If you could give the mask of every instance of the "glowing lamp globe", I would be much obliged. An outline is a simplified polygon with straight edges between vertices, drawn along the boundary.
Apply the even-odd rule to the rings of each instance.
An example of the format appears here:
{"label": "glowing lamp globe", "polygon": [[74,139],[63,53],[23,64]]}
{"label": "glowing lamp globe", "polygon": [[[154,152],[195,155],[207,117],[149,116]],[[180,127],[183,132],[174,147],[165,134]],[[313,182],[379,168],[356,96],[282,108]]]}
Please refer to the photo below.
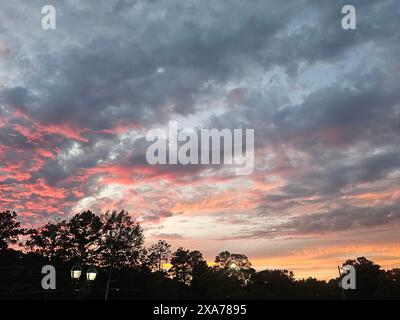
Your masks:
{"label": "glowing lamp globe", "polygon": [[78,264],[74,266],[71,270],[71,278],[74,280],[79,280],[79,277],[80,279],[82,273],[82,269],[80,265]]}
{"label": "glowing lamp globe", "polygon": [[92,282],[93,281],[95,280],[97,275],[97,271],[96,269],[92,267],[93,268],[89,268],[86,274],[87,278],[87,280]]}

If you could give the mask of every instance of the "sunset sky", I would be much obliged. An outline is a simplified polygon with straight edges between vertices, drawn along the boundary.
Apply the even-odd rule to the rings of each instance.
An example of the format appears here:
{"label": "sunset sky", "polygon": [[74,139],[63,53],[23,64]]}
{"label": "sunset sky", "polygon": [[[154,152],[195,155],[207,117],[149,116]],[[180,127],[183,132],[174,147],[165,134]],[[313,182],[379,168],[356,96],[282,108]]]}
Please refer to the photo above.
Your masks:
{"label": "sunset sky", "polygon": [[[293,1],[138,0],[80,1],[76,0],[12,1],[0,0],[0,210],[15,210],[24,226],[37,226],[58,218],[67,219],[75,213],[88,209],[98,213],[111,209],[125,209],[144,226],[147,245],[164,238],[174,246],[201,250],[209,262],[223,250],[246,254],[257,268],[286,268],[294,271],[297,278],[311,276],[327,279],[337,276],[337,265],[348,259],[363,255],[386,268],[400,267],[400,6],[398,0],[360,1],[299,0]],[[146,161],[146,133],[153,128],[165,128],[170,120],[178,122],[180,128],[255,129],[255,169],[252,175],[234,176],[222,165],[149,165]],[[341,7],[350,3],[357,9],[357,30],[342,30]],[[47,4],[53,4],[57,11],[57,30],[43,30],[41,8]]]}

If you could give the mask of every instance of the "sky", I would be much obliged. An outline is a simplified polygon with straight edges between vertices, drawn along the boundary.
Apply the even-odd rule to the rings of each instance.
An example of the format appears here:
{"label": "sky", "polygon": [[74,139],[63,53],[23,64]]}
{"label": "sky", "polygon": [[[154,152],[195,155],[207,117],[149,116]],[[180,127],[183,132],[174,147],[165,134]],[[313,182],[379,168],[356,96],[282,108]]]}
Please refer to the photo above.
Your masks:
{"label": "sky", "polygon": [[[282,268],[293,270],[297,278],[312,276],[325,280],[337,276],[337,266],[349,258],[365,256],[386,268],[400,267],[400,30],[399,25],[400,7],[397,0],[339,1],[300,0],[296,1],[192,0],[113,0],[98,2],[72,0],[12,1],[0,0],[0,210],[15,210],[24,226],[37,226],[58,218],[67,219],[75,213],[88,209],[98,213],[111,209],[125,209],[144,226],[147,245],[164,238],[174,246],[200,250],[210,262],[221,251],[246,254],[257,269]],[[145,136],[150,129],[167,127],[170,121],[178,121],[180,128],[255,129],[255,169],[251,175],[233,175],[222,165],[149,165],[145,156],[148,145]],[[353,4],[357,13],[357,30],[343,30],[341,7],[346,4]],[[42,6],[49,4],[56,7],[56,30],[42,30]]]}

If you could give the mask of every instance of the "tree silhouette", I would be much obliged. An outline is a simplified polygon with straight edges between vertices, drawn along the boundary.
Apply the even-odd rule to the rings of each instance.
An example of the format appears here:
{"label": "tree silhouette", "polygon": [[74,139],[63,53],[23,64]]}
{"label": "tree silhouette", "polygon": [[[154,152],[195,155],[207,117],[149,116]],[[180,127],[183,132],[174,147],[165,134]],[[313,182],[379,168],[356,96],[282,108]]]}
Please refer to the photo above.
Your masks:
{"label": "tree silhouette", "polygon": [[225,251],[218,254],[215,259],[215,263],[216,267],[221,268],[219,269],[229,268],[229,266],[231,262],[231,253],[227,251]]}
{"label": "tree silhouette", "polygon": [[68,245],[69,241],[68,236],[68,226],[67,222],[63,220],[57,223],[49,222],[45,225],[36,229],[29,229],[27,232],[29,239],[26,241],[25,246],[27,250],[41,255],[42,256],[53,262],[56,261],[66,260],[70,257],[70,253],[68,249]]}
{"label": "tree silhouette", "polygon": [[103,225],[101,232],[99,252],[101,257],[102,265],[110,267],[120,269],[132,267],[136,267],[139,263],[138,259],[140,255],[140,251],[144,241],[143,230],[139,224],[133,221],[127,211],[123,210],[119,212],[116,211],[108,212],[101,217]]}
{"label": "tree silhouette", "polygon": [[19,234],[23,231],[20,228],[20,223],[16,219],[17,215],[15,212],[5,211],[0,213],[0,250],[6,250],[10,244],[15,244],[18,242],[18,238]]}
{"label": "tree silhouette", "polygon": [[169,271],[173,276],[178,281],[188,285],[191,284],[192,280],[198,277],[207,270],[207,265],[203,258],[202,254],[198,250],[192,251],[180,247],[173,255],[171,262],[172,267]]}
{"label": "tree silhouette", "polygon": [[190,277],[191,269],[189,258],[190,250],[185,250],[185,249],[181,247],[177,249],[177,250],[173,255],[171,259],[171,263],[172,267],[171,266],[170,272],[173,276],[174,278],[180,282],[187,284],[189,284],[191,279]]}
{"label": "tree silhouette", "polygon": [[396,268],[391,270],[386,271],[386,278],[387,280],[383,289],[383,292],[392,297],[400,297],[400,268]]}
{"label": "tree silhouette", "polygon": [[229,276],[226,271],[219,269],[213,268],[209,268],[192,282],[192,286],[195,291],[200,293],[203,298],[221,299],[228,298],[232,298],[236,297],[243,288],[242,283],[237,277]]}
{"label": "tree silhouette", "polygon": [[357,290],[351,293],[354,295],[361,296],[374,296],[379,288],[379,285],[385,275],[383,271],[380,266],[376,264],[372,261],[364,257],[360,257],[354,260],[347,260],[342,266],[349,265],[354,266],[356,273],[356,284]]}
{"label": "tree silhouette", "polygon": [[277,288],[290,287],[294,282],[294,275],[292,271],[284,270],[263,270],[253,275],[252,280],[253,286],[264,287]]}
{"label": "tree silhouette", "polygon": [[243,284],[241,285],[246,285],[250,280],[255,271],[255,270],[251,268],[251,263],[246,255],[242,254],[232,254],[227,251],[225,251],[218,254],[215,259],[215,268],[222,270],[225,270],[226,274],[231,276],[235,276]]}
{"label": "tree silhouette", "polygon": [[286,270],[264,270],[259,272],[253,273],[251,279],[251,285],[254,290],[259,294],[264,296],[266,295],[272,297],[283,297],[288,295],[295,281],[294,277],[293,272]]}
{"label": "tree silhouette", "polygon": [[232,254],[227,251],[225,251],[218,254],[215,259],[216,266],[219,268],[225,269],[230,268],[233,266],[236,268],[241,269],[247,269],[251,267],[251,263],[246,255],[242,254]]}
{"label": "tree silhouette", "polygon": [[103,226],[101,219],[92,212],[90,211],[85,211],[72,217],[68,224],[68,230],[69,234],[68,241],[68,247],[73,258],[86,265],[93,264],[96,262],[96,258],[100,245],[101,230]]}
{"label": "tree silhouette", "polygon": [[165,240],[159,240],[156,244],[152,245],[148,250],[148,263],[149,267],[153,270],[162,271],[162,267],[163,263],[165,263],[169,262],[172,253],[170,249],[172,245],[168,244]]}
{"label": "tree silhouette", "polygon": [[[292,272],[287,270],[265,270],[257,272],[253,269],[247,256],[243,254],[232,254],[226,250],[216,256],[214,266],[209,268],[201,252],[196,250],[192,251],[179,247],[171,257],[170,245],[165,241],[161,240],[147,249],[143,247],[143,229],[124,210],[109,212],[98,216],[89,210],[77,214],[68,221],[49,222],[38,228],[27,230],[20,229],[16,214],[6,211],[0,214],[0,295],[23,297],[31,298],[30,292],[40,292],[41,267],[50,262],[58,268],[70,270],[72,261],[95,265],[99,272],[98,279],[94,284],[99,290],[92,290],[104,298],[104,284],[107,278],[106,293],[111,290],[110,283],[122,290],[112,292],[112,298],[128,298],[143,297],[145,293],[147,298],[181,298],[186,297],[216,299],[239,299],[243,298],[264,299],[290,298],[325,299],[342,299],[342,292],[339,287],[339,277],[328,282],[312,278],[296,280]],[[400,269],[382,270],[380,266],[364,257],[360,257],[353,260],[348,260],[342,265],[353,265],[356,270],[356,290],[350,290],[345,293],[345,299],[400,298]],[[69,288],[70,279],[67,275],[57,279],[57,285],[65,298],[71,298]],[[12,249],[8,246],[18,243],[20,234],[26,236],[25,252]],[[170,257],[171,267],[168,274],[160,271]]]}
{"label": "tree silhouette", "polygon": [[201,252],[197,250],[193,251],[191,251],[189,255],[189,259],[191,267],[191,276],[192,280],[191,282],[193,285],[193,282],[197,280],[200,276],[208,270],[207,262],[205,261]]}
{"label": "tree silhouette", "polygon": [[394,282],[398,282],[396,283],[400,284],[400,268],[394,268],[396,269],[388,270],[386,273],[389,280],[389,281]]}

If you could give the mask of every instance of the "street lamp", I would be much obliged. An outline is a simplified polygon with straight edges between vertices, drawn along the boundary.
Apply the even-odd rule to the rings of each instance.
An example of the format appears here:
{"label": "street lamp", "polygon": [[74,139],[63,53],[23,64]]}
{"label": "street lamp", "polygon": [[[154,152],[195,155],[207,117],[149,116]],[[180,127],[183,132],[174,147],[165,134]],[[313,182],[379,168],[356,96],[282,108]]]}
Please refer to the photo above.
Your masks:
{"label": "street lamp", "polygon": [[71,270],[71,278],[76,281],[78,281],[80,278],[82,273],[82,269],[80,265],[78,264],[77,264],[73,266]]}
{"label": "street lamp", "polygon": [[95,280],[97,275],[97,270],[93,267],[92,267],[88,269],[86,274],[87,278],[88,281],[91,282]]}

